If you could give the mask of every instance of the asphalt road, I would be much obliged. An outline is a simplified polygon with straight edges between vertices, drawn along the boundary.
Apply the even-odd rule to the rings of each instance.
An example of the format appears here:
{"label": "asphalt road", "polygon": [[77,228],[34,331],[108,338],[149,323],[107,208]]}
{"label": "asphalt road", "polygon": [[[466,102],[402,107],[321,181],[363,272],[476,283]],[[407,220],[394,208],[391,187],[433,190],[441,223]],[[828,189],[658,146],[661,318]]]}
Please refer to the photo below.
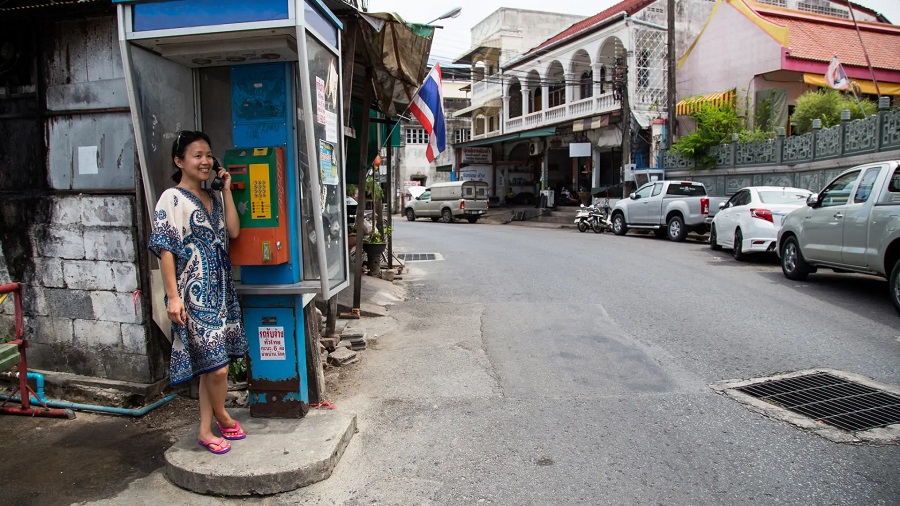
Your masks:
{"label": "asphalt road", "polygon": [[408,289],[408,299],[390,308],[390,317],[367,320],[369,331],[379,335],[378,344],[363,352],[360,363],[341,373],[341,387],[332,394],[339,408],[357,412],[359,429],[329,480],[292,492],[263,498],[233,499],[199,496],[174,488],[158,471],[130,483],[121,495],[94,504],[254,504],[433,505],[764,504],[900,504],[900,445],[840,444],[757,413],[709,388],[714,382],[822,367],[856,373],[887,384],[900,385],[900,320],[886,297],[886,281],[862,276],[821,272],[800,283],[786,280],[773,257],[737,264],[726,251],[713,252],[696,240],[676,244],[647,235],[581,234],[571,229],[542,229],[508,225],[421,222],[395,222],[396,251],[440,254],[438,261],[409,263],[401,281]]}

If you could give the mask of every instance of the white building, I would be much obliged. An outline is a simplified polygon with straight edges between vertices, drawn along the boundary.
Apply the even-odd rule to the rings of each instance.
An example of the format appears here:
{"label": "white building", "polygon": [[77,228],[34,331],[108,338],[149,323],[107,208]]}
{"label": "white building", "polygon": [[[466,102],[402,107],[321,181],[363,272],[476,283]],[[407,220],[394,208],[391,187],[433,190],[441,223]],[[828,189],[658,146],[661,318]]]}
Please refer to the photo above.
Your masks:
{"label": "white building", "polygon": [[[601,189],[616,186],[626,177],[625,166],[656,167],[654,133],[658,139],[662,129],[651,130],[654,120],[662,124],[666,116],[667,57],[666,4],[664,0],[625,0],[589,18],[500,9],[472,29],[474,48],[456,61],[472,64],[472,106],[456,114],[472,117],[472,140],[458,145],[462,159],[469,147],[492,148],[490,171],[495,196],[519,203],[533,202],[539,191],[568,189],[598,194]],[[535,27],[548,29],[554,16],[559,28],[526,50],[506,44],[507,11],[546,22]],[[678,12],[683,13],[676,27],[677,46],[685,45],[698,34],[714,5],[713,0],[678,0]],[[532,25],[520,19],[515,26],[528,27],[530,35]],[[462,160],[457,170],[466,170]]]}

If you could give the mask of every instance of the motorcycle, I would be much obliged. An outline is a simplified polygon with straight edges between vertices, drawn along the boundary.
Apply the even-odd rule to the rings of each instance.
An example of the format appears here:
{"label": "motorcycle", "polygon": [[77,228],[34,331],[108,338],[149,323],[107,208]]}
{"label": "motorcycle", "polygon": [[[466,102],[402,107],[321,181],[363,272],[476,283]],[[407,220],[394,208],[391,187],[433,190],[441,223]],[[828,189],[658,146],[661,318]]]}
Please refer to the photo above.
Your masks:
{"label": "motorcycle", "polygon": [[601,233],[605,230],[611,229],[611,223],[608,218],[609,213],[606,208],[596,204],[590,206],[586,206],[582,204],[576,214],[576,218],[574,222],[580,232],[585,232],[589,228],[596,233]]}

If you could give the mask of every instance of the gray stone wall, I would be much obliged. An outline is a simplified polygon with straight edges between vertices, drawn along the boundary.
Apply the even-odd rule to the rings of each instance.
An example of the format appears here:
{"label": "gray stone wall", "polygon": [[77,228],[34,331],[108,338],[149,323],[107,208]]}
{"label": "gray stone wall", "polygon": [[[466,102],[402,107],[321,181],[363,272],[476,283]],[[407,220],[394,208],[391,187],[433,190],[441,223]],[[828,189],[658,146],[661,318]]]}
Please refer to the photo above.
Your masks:
{"label": "gray stone wall", "polygon": [[[23,301],[27,338],[32,340],[28,355],[30,368],[56,371],[132,382],[149,383],[159,379],[161,369],[148,352],[147,318],[143,314],[140,289],[133,196],[58,195],[9,197],[0,202],[3,230],[0,234],[0,283],[21,282],[26,284]],[[10,299],[0,307],[0,338],[14,335],[14,306]]]}

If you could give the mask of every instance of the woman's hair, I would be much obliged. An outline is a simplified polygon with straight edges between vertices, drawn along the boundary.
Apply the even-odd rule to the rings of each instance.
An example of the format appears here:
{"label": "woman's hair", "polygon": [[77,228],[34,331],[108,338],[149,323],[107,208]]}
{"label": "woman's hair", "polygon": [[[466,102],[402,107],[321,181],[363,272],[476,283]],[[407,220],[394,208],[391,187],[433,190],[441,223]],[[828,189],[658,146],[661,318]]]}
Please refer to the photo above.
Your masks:
{"label": "woman's hair", "polygon": [[185,154],[186,148],[192,143],[198,140],[204,140],[212,147],[210,139],[205,133],[198,131],[181,130],[176,134],[176,138],[172,146],[172,153],[173,163],[175,171],[171,177],[176,184],[180,183],[182,176],[181,168],[174,164],[174,158],[178,158],[183,159]]}

